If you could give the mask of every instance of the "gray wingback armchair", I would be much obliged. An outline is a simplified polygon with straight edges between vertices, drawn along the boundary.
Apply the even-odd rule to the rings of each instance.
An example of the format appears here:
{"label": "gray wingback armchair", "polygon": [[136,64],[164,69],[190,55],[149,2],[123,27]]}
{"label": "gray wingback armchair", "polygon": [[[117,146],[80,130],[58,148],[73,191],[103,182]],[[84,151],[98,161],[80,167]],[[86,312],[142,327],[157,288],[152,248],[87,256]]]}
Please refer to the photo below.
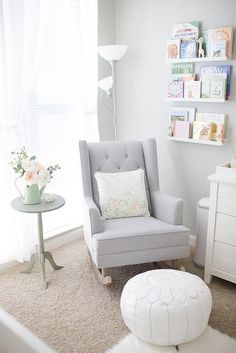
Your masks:
{"label": "gray wingback armchair", "polygon": [[[183,221],[183,200],[163,193],[159,189],[156,143],[154,138],[143,141],[115,141],[95,143],[79,142],[83,186],[85,206],[84,235],[88,248],[92,264],[101,282],[107,285],[111,283],[111,277],[105,275],[105,269],[111,267],[185,258],[189,256],[189,229],[182,225]],[[145,171],[145,181],[150,217],[138,217],[103,220],[100,213],[98,188],[94,174],[98,171],[103,172],[119,172],[135,170],[141,168]]]}

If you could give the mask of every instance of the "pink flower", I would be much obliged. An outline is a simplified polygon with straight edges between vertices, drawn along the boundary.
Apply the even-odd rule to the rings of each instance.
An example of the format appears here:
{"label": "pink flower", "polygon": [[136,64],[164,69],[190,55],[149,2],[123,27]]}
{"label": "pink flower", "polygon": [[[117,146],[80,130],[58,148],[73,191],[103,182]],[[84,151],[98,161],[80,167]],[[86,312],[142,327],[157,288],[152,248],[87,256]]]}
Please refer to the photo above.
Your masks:
{"label": "pink flower", "polygon": [[38,176],[36,172],[25,172],[23,176],[23,177],[25,180],[27,185],[31,186],[31,185],[39,183],[38,182]]}

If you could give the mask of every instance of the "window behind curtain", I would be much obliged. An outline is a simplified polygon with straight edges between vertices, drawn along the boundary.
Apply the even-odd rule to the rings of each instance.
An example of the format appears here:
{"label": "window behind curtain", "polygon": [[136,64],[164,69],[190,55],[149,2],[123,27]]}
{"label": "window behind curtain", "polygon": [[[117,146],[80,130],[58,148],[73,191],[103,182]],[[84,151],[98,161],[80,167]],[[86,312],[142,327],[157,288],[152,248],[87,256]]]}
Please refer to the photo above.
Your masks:
{"label": "window behind curtain", "polygon": [[97,98],[97,55],[96,51],[97,43],[97,31],[96,10],[93,2],[68,1],[56,1],[48,2],[41,43],[39,50],[38,61],[32,89],[26,103],[26,110],[21,123],[21,127],[27,147],[31,154],[35,154],[40,162],[46,166],[57,163],[61,166],[61,170],[55,173],[54,177],[46,188],[45,193],[57,193],[66,198],[66,204],[62,209],[44,215],[44,231],[55,233],[60,230],[69,229],[82,224],[82,192],[80,179],[78,139],[97,140],[96,104]]}

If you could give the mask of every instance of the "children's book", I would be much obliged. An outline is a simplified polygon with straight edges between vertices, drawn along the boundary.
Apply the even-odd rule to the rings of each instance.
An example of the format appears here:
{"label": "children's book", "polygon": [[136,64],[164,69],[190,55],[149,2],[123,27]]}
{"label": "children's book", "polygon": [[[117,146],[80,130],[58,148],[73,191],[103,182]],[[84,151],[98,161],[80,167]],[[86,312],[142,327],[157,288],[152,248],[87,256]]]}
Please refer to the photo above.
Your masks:
{"label": "children's book", "polygon": [[201,88],[201,81],[188,81],[184,82],[184,98],[200,98]]}
{"label": "children's book", "polygon": [[194,73],[192,74],[173,74],[172,76],[172,80],[190,81],[194,81],[196,78],[196,74]]}
{"label": "children's book", "polygon": [[174,75],[190,74],[194,74],[194,63],[173,63],[171,66],[171,74]]}
{"label": "children's book", "polygon": [[180,121],[176,120],[174,126],[173,136],[179,138],[189,138],[190,130],[190,122],[188,121]]}
{"label": "children's book", "polygon": [[233,28],[231,27],[222,27],[220,28],[212,29],[208,31],[209,33],[209,43],[210,49],[212,44],[212,43],[217,40],[226,40],[227,45],[226,48],[226,54],[228,58],[232,58],[233,42]]}
{"label": "children's book", "polygon": [[213,125],[212,132],[212,136],[211,140],[213,141],[220,142],[224,142],[225,121],[225,114],[209,113],[196,113],[196,121],[209,122],[211,122]]}
{"label": "children's book", "polygon": [[[225,73],[227,74],[226,87],[226,100],[229,100],[230,96],[231,86],[231,65],[213,65],[211,66],[201,66],[200,69],[200,80],[203,81],[205,75],[214,74]],[[207,97],[205,98],[210,98],[208,97]],[[202,89],[203,91],[203,86]]]}
{"label": "children's book", "polygon": [[198,140],[212,141],[211,140],[212,138],[213,124],[210,122],[195,121],[193,124],[193,139]]}
{"label": "children's book", "polygon": [[223,99],[225,99],[226,89],[226,73],[222,74],[204,75],[202,82],[202,86],[201,95],[202,98]]}
{"label": "children's book", "polygon": [[194,39],[191,39],[187,40],[181,40],[180,47],[180,58],[196,58],[197,56],[197,43]]}
{"label": "children's book", "polygon": [[180,40],[176,39],[177,40],[171,40],[167,41],[167,59],[177,59],[181,56],[179,56],[180,44]]}
{"label": "children's book", "polygon": [[226,55],[226,40],[216,40],[211,42],[210,51],[210,57],[225,57]]}
{"label": "children's book", "polygon": [[209,32],[207,31],[203,31],[203,47],[205,55],[205,57],[209,57],[210,56],[209,43]]}
{"label": "children's book", "polygon": [[[222,74],[220,74],[210,75],[210,98],[217,99],[225,99],[226,91],[226,73]],[[209,77],[208,78],[209,80]]]}
{"label": "children's book", "polygon": [[196,108],[194,107],[172,107],[170,112],[169,127],[170,131],[171,129],[171,133],[172,137],[174,133],[174,128],[176,120],[177,121],[189,121],[190,123],[190,132],[189,137],[191,137],[192,130],[192,126],[195,119]]}
{"label": "children's book", "polygon": [[193,22],[178,24],[174,25],[172,31],[172,39],[192,38],[198,38],[199,36],[200,21],[195,21]]}
{"label": "children's book", "polygon": [[168,87],[168,97],[171,98],[182,98],[183,96],[183,81],[175,80],[173,80],[169,82]]}

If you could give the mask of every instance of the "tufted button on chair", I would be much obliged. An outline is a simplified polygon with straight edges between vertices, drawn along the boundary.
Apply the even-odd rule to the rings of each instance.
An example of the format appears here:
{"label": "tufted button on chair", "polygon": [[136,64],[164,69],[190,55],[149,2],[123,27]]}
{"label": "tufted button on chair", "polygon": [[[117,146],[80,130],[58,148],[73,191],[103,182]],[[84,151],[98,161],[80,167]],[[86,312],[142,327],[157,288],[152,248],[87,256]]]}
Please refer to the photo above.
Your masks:
{"label": "tufted button on chair", "polygon": [[[85,205],[85,211],[84,234],[93,267],[100,281],[107,286],[111,283],[111,277],[105,275],[105,268],[127,265],[178,259],[189,256],[189,229],[183,226],[183,200],[160,192],[159,188],[156,143],[155,139],[149,139],[142,142],[138,141],[116,141],[95,143],[79,142],[83,186]],[[145,173],[145,183],[150,215],[150,217],[137,217],[103,220],[100,213],[98,188],[94,174],[98,171],[107,173],[117,172],[119,166],[119,172],[130,171],[142,168]]]}

